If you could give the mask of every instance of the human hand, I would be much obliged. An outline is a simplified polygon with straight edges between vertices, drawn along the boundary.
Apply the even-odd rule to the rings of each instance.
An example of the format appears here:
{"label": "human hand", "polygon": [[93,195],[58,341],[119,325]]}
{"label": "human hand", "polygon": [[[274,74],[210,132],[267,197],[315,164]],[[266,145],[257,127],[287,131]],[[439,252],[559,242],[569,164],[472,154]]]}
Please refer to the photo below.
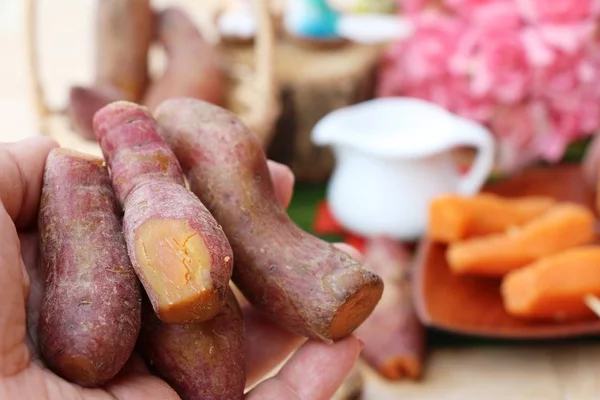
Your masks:
{"label": "human hand", "polygon": [[[151,374],[138,354],[134,353],[122,371],[104,387],[95,389],[83,388],[68,382],[46,369],[35,346],[38,314],[43,294],[43,281],[39,267],[39,253],[36,223],[44,166],[48,152],[58,144],[47,138],[39,137],[12,144],[0,144],[0,281],[2,286],[0,292],[0,398],[47,400],[94,399],[145,400],[174,400],[179,398],[166,382]],[[352,336],[332,345],[309,341],[285,331],[258,314],[244,299],[239,298],[245,318],[246,339],[245,351],[247,380],[247,387],[253,386],[289,356],[296,348],[301,347],[283,366],[276,375],[261,382],[246,394],[246,399],[330,399],[354,365],[361,349],[359,341]],[[279,201],[287,207],[291,199],[294,177],[285,166],[270,162],[269,167]],[[359,256],[352,248],[343,247],[354,256]]]}

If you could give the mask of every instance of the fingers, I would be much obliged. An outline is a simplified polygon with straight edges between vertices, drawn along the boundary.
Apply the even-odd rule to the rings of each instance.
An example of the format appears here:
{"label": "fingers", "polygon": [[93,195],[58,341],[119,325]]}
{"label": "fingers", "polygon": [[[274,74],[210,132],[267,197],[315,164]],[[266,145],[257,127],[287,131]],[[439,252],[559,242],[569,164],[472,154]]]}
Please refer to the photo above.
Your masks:
{"label": "fingers", "polygon": [[269,160],[268,163],[269,170],[274,187],[276,196],[280,203],[284,208],[288,207],[292,199],[293,189],[295,179],[291,170],[286,166],[282,164]]}
{"label": "fingers", "polygon": [[39,312],[43,298],[44,284],[43,275],[39,264],[40,260],[40,254],[38,242],[39,238],[37,232],[19,233],[19,238],[21,246],[21,254],[26,270],[25,277],[29,283],[28,287],[27,306],[27,329],[32,346],[29,347],[32,357],[37,357],[37,329],[39,317]]}
{"label": "fingers", "polygon": [[[147,369],[144,363],[138,354],[134,353],[129,360],[120,373],[103,388],[117,399],[148,399],[177,400],[181,398],[177,394],[166,382],[159,378],[149,374]],[[91,393],[95,390],[84,389],[84,393]]]}
{"label": "fingers", "polygon": [[2,287],[0,291],[0,376],[12,376],[24,370],[29,362],[29,353],[25,343],[26,333],[25,302],[25,295],[23,263],[21,258],[19,241],[15,227],[9,215],[0,203],[0,236],[2,240],[0,247],[0,280]]}
{"label": "fingers", "polygon": [[33,223],[37,214],[45,161],[50,150],[58,145],[49,138],[38,137],[11,144],[0,144],[0,236],[2,240],[0,247],[0,281],[2,285],[0,292],[0,376],[11,376],[20,372],[28,365],[30,354],[26,345],[26,332],[25,299],[28,288],[16,227],[23,228]]}
{"label": "fingers", "polygon": [[298,350],[275,376],[262,382],[248,394],[247,399],[251,400],[286,399],[298,399],[327,400],[331,398],[355,365],[361,350],[362,346],[356,338],[352,336],[343,340],[330,345],[315,341],[308,341]]}
{"label": "fingers", "polygon": [[285,330],[261,315],[250,306],[246,306],[242,309],[244,313],[245,333],[246,386],[250,387],[254,385],[272,370],[281,363],[306,340],[306,339]]}
{"label": "fingers", "polygon": [[19,229],[28,227],[34,220],[37,214],[45,162],[48,154],[51,149],[58,146],[52,139],[41,136],[9,144],[0,144],[0,201],[15,224]]}
{"label": "fingers", "polygon": [[[306,340],[305,338],[289,332],[285,330],[256,311],[234,286],[234,290],[244,313],[245,329],[245,351],[247,382],[246,386],[251,387],[282,362]],[[336,243],[335,246],[360,261],[362,257],[361,253],[352,246],[342,243]]]}

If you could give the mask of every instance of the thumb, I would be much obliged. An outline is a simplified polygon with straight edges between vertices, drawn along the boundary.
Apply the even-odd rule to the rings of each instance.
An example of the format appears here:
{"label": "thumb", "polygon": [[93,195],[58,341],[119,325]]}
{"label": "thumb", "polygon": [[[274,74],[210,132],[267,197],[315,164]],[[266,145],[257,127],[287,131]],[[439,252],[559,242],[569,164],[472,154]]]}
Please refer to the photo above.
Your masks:
{"label": "thumb", "polygon": [[27,367],[30,355],[25,343],[26,329],[25,298],[26,294],[24,266],[15,222],[23,226],[31,224],[36,218],[42,182],[43,171],[47,155],[51,148],[57,146],[53,141],[45,138],[35,138],[12,144],[0,144],[0,236],[2,243],[0,247],[0,282],[2,286],[0,293],[0,376],[10,376],[18,373]]}
{"label": "thumb", "polygon": [[5,208],[0,203],[0,236],[3,242],[0,248],[0,281],[2,285],[0,292],[0,376],[11,376],[20,372],[29,364],[29,353],[25,343],[26,333],[25,300],[24,273],[24,267],[20,252],[20,245],[16,229],[12,220]]}

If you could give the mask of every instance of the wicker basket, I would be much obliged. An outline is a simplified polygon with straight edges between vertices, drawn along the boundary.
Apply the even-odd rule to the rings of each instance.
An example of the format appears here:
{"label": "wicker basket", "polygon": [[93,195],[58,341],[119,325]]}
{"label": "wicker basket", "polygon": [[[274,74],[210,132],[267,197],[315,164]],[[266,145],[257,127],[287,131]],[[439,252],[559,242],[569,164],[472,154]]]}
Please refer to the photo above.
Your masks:
{"label": "wicker basket", "polygon": [[[228,43],[219,39],[214,23],[224,1],[219,0],[204,0],[192,2],[184,6],[196,8],[192,11],[207,14],[205,19],[208,23],[199,25],[200,30],[204,36],[213,40],[222,51],[226,64],[228,83],[225,107],[238,115],[256,134],[267,148],[280,112],[279,94],[274,75],[273,58],[275,35],[274,21],[269,4],[269,0],[256,0],[257,8],[258,28],[256,38],[252,43],[240,44]],[[28,52],[33,92],[32,96],[39,120],[39,128],[42,134],[54,137],[64,146],[95,154],[101,153],[96,143],[83,139],[71,128],[66,112],[66,106],[52,107],[48,104],[40,67],[38,31],[40,23],[38,16],[40,7],[37,0],[27,0],[26,25],[28,29]],[[172,2],[181,7],[180,2]]]}

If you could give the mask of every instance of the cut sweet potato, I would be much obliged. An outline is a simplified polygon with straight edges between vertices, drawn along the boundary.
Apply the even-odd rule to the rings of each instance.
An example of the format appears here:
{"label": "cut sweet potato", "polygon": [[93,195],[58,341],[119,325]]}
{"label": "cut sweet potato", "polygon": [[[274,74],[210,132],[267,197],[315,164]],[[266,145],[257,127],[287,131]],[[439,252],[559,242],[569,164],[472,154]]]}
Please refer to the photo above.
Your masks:
{"label": "cut sweet potato", "polygon": [[449,243],[472,237],[503,232],[510,228],[522,225],[543,214],[556,204],[555,200],[549,197],[537,197],[507,198],[492,194],[479,194],[471,197],[467,197],[452,194],[439,197],[432,201],[429,208],[428,235],[432,240]]}
{"label": "cut sweet potato", "polygon": [[504,233],[475,238],[451,244],[447,252],[448,263],[452,271],[459,273],[481,275],[495,277],[500,277],[512,270],[522,267],[543,257],[558,253],[569,248],[590,243],[594,240],[594,216],[592,212],[583,206],[569,203],[565,203],[556,206],[546,213],[519,228]]}
{"label": "cut sweet potato", "polygon": [[502,288],[503,301],[507,312],[517,317],[531,319],[575,320],[593,317],[593,312],[584,304],[584,296],[589,295],[600,295],[600,246],[585,246],[568,250],[542,259],[523,268],[508,274],[503,281]]}
{"label": "cut sweet potato", "polygon": [[118,101],[105,106],[95,114],[93,122],[98,141],[111,172],[112,185],[123,210],[123,229],[130,259],[159,319],[164,323],[183,324],[203,322],[214,317],[224,305],[233,266],[233,252],[222,229],[199,199],[186,188],[181,168],[174,154],[164,140],[159,136],[156,123],[146,108],[126,101]]}
{"label": "cut sweet potato", "polygon": [[243,294],[257,309],[289,331],[329,343],[344,338],[353,332],[372,312],[382,295],[383,283],[379,276],[368,270],[346,253],[304,231],[292,221],[278,202],[268,168],[265,154],[257,137],[232,113],[222,108],[204,101],[189,98],[167,100],[156,109],[155,114],[162,135],[172,148],[187,175],[190,187],[220,224],[229,239],[236,260],[232,279]]}

